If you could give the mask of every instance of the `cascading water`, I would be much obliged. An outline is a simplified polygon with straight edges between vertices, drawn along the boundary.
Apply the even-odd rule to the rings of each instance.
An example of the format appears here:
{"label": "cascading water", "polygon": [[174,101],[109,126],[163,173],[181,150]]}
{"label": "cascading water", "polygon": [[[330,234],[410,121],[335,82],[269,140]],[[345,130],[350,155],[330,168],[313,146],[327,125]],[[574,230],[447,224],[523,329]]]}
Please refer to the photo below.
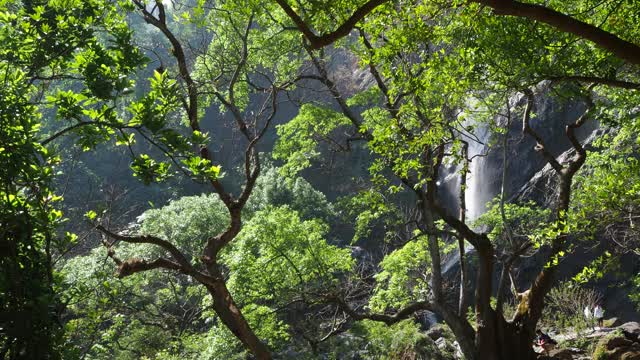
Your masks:
{"label": "cascading water", "polygon": [[490,135],[489,126],[477,126],[475,134],[475,138],[467,139],[469,144],[468,153],[469,160],[470,158],[469,173],[467,174],[465,198],[466,206],[466,220],[470,222],[476,219],[487,210],[487,203],[490,202],[494,195],[490,185],[489,177],[493,175],[488,170],[489,162],[487,159],[488,143]]}
{"label": "cascading water", "polygon": [[[465,207],[465,219],[468,224],[474,221],[487,210],[486,206],[496,194],[496,190],[492,185],[491,178],[495,176],[495,169],[492,168],[487,155],[489,149],[488,142],[491,134],[487,125],[478,125],[475,129],[474,133],[464,133],[460,136],[468,143],[468,158],[471,159],[469,166],[469,171],[466,176]],[[462,169],[462,165],[447,168],[442,187],[448,193],[446,197],[449,204],[448,208],[451,210],[460,208],[458,199],[460,179]],[[447,274],[459,267],[459,254],[454,252],[442,263],[442,270],[443,274]],[[472,247],[466,245],[465,253],[472,251]],[[464,125],[466,127],[471,124],[468,123]]]}

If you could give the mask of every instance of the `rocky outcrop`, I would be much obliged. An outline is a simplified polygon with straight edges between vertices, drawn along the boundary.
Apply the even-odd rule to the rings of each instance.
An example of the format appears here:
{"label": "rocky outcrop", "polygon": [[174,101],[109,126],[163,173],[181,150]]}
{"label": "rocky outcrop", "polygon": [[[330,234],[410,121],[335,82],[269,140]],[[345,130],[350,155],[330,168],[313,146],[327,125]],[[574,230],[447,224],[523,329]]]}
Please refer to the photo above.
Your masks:
{"label": "rocky outcrop", "polygon": [[640,342],[640,324],[637,322],[628,322],[619,326],[618,327],[626,338],[629,340],[636,342]]}
{"label": "rocky outcrop", "polygon": [[426,334],[430,338],[435,341],[441,338],[444,338],[445,334],[445,330],[443,326],[439,324],[438,324],[429,328]]}
{"label": "rocky outcrop", "polygon": [[630,322],[619,326],[615,332],[608,336],[601,339],[598,343],[593,355],[593,360],[640,360],[640,325],[636,322]]}
{"label": "rocky outcrop", "polygon": [[538,357],[538,360],[575,360],[579,358],[577,357],[583,353],[577,349],[556,349],[551,351],[548,355],[542,355]]}

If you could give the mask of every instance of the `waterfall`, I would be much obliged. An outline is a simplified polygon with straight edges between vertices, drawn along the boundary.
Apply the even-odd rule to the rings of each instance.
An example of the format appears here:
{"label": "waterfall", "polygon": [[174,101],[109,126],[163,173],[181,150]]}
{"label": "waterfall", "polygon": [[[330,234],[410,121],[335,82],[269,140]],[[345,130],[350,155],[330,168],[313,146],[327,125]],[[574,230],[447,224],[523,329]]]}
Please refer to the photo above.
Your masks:
{"label": "waterfall", "polygon": [[[488,125],[476,124],[469,121],[462,124],[466,128],[473,124],[475,128],[474,133],[466,132],[461,133],[460,137],[468,143],[468,156],[471,160],[469,166],[469,171],[466,178],[465,202],[466,206],[466,222],[471,223],[486,211],[486,206],[496,194],[495,181],[499,169],[491,165],[492,162],[487,155],[489,148],[489,141],[491,134]],[[458,195],[460,190],[459,185],[462,168],[462,164],[445,167],[441,179],[438,183],[443,191],[441,195],[447,208],[453,213],[457,213],[459,206],[459,200]],[[459,271],[459,253],[454,250],[448,257],[443,259],[442,270],[443,274],[449,274],[453,271]],[[465,246],[465,253],[473,251],[472,246]]]}
{"label": "waterfall", "polygon": [[492,179],[489,178],[495,174],[488,170],[487,152],[489,148],[488,143],[491,133],[487,125],[480,125],[476,127],[475,138],[466,138],[469,144],[468,155],[471,160],[469,168],[469,173],[467,174],[465,198],[466,206],[466,217],[467,221],[472,221],[476,219],[487,210],[486,204],[491,201],[494,196],[490,183]]}

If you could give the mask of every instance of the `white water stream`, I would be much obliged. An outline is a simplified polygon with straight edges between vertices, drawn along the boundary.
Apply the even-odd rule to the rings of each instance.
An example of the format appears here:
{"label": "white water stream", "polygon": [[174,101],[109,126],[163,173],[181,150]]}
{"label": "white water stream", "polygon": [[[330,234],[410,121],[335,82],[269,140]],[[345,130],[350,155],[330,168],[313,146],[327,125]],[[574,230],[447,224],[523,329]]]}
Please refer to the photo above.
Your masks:
{"label": "white water stream", "polygon": [[486,155],[487,153],[490,134],[488,127],[484,126],[477,126],[475,133],[476,139],[465,139],[469,144],[468,155],[471,160],[469,168],[469,173],[467,174],[465,198],[466,206],[466,220],[469,222],[473,221],[487,211],[487,203],[491,201],[493,197],[488,176],[492,176],[488,168],[489,162]]}

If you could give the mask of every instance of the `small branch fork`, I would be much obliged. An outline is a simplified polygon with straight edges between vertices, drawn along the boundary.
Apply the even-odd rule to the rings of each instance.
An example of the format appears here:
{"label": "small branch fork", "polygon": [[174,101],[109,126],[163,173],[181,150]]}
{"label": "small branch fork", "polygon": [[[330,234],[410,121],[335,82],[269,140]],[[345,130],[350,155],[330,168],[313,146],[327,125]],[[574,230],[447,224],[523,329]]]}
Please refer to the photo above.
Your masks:
{"label": "small branch fork", "polygon": [[389,0],[370,0],[354,11],[354,13],[342,24],[334,31],[320,36],[316,35],[313,31],[288,3],[287,0],[275,0],[278,4],[295,24],[299,31],[301,31],[310,43],[312,49],[318,49],[333,43],[337,40],[348,35],[358,22],[377,7],[387,2]]}
{"label": "small branch fork", "polygon": [[[575,130],[581,127],[591,115],[594,104],[591,98],[591,91],[595,83],[587,88],[588,95],[585,100],[587,107],[584,113],[574,122],[566,126],[565,133],[576,153],[572,159],[565,165],[560,164],[556,158],[546,149],[542,138],[530,126],[530,115],[535,99],[533,93],[530,89],[524,90],[527,102],[523,119],[523,132],[535,139],[537,143],[536,147],[554,170],[558,178],[558,202],[556,206],[556,218],[559,223],[567,221],[567,212],[569,208],[571,196],[571,188],[573,177],[585,162],[587,154],[584,148],[575,135]],[[523,298],[521,302],[526,302],[526,306],[520,307],[529,311],[516,313],[512,322],[523,322],[531,332],[542,315],[542,310],[544,306],[544,298],[550,289],[558,266],[550,263],[541,270],[532,284],[528,298]],[[568,234],[563,230],[558,236],[551,241],[551,252],[549,259],[557,257],[566,245]]]}
{"label": "small branch fork", "polygon": [[[122,278],[140,272],[160,268],[177,271],[192,276],[204,285],[213,285],[220,280],[196,270],[179,249],[169,242],[154,236],[147,235],[135,236],[128,236],[115,233],[107,229],[102,225],[97,225],[96,228],[105,235],[115,240],[114,242],[109,242],[103,238],[103,243],[108,250],[108,256],[113,259],[118,266],[118,277]],[[123,261],[116,256],[114,247],[115,241],[120,241],[133,244],[148,244],[158,246],[170,254],[174,261],[161,257],[151,261],[135,258],[128,259]]]}

